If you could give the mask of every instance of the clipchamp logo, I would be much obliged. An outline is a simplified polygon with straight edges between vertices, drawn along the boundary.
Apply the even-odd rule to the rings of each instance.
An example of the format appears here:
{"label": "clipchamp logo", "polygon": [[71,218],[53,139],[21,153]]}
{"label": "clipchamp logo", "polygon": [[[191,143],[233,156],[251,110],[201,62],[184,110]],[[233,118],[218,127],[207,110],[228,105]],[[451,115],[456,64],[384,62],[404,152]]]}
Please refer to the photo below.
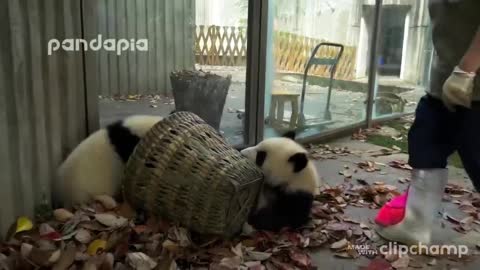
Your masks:
{"label": "clipchamp logo", "polygon": [[117,55],[121,55],[125,51],[148,51],[148,39],[129,39],[131,40],[123,39],[107,39],[103,40],[101,35],[99,34],[97,38],[88,41],[84,39],[66,39],[60,42],[58,39],[53,39],[49,40],[47,45],[48,55],[52,55],[52,53],[57,51],[61,49],[65,51],[81,51],[83,45],[83,50],[86,51],[90,50],[93,51],[98,51],[102,49],[108,51],[116,52]]}

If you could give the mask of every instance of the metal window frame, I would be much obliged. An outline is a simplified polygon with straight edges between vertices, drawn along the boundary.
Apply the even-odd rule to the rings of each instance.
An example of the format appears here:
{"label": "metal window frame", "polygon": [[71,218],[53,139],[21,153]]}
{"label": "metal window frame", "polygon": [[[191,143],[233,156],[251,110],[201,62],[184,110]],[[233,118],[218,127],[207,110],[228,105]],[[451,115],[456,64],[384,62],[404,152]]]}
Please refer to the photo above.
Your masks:
{"label": "metal window frame", "polygon": [[380,24],[381,20],[383,0],[376,0],[372,35],[372,42],[370,45],[370,59],[369,63],[368,86],[368,96],[366,111],[366,121],[367,127],[372,127],[374,121],[373,116],[374,112],[373,108],[378,88],[378,53],[379,39],[379,35],[381,28]]}
{"label": "metal window frame", "polygon": [[[265,126],[264,122],[265,114],[264,112],[265,94],[267,44],[268,22],[270,0],[248,0],[247,46],[247,55],[245,101],[245,120],[244,141],[242,145],[236,145],[238,149],[256,144],[263,139]],[[374,119],[373,114],[374,101],[378,85],[378,55],[377,51],[379,40],[382,0],[375,0],[375,11],[370,51],[368,85],[366,113],[366,118],[361,121],[343,127],[325,131],[314,135],[301,138],[298,142],[305,143],[310,143],[316,141],[322,141],[342,136],[352,132],[359,128],[370,127],[375,124],[402,117],[412,113],[396,114]],[[86,91],[88,119],[88,130],[92,131],[98,127],[98,122],[94,120],[98,118],[98,108],[97,96],[90,92]]]}
{"label": "metal window frame", "polygon": [[[245,110],[246,116],[245,145],[252,145],[257,143],[263,139],[264,131],[264,113],[266,69],[268,18],[268,7],[271,0],[249,0],[249,6],[247,40],[247,73]],[[378,85],[378,54],[377,50],[379,42],[380,25],[383,0],[375,0],[375,9],[372,36],[370,47],[369,69],[366,116],[363,120],[343,127],[325,131],[314,135],[301,138],[298,141],[302,143],[308,143],[328,140],[349,134],[360,128],[370,127],[375,124],[402,117],[412,113],[389,115],[389,116],[376,119],[373,118],[373,110],[375,97]]]}
{"label": "metal window frame", "polygon": [[[94,70],[94,57],[90,51],[90,53],[82,49],[82,68],[84,84],[86,120],[86,129],[89,135],[100,128],[99,101],[98,99],[97,74],[93,72],[86,72],[89,70]],[[86,31],[91,30],[87,27],[91,27],[96,22],[96,18],[89,16],[96,13],[92,11],[88,12],[87,9],[92,8],[92,5],[87,5],[84,0],[80,0],[81,32],[82,38],[86,39]]]}
{"label": "metal window frame", "polygon": [[[263,122],[259,119],[263,119],[264,112],[263,112],[265,96],[264,86],[265,82],[266,38],[268,11],[268,0],[248,0],[247,38],[247,53],[246,76],[244,142],[240,145],[236,145],[238,149],[255,144],[263,137]],[[96,93],[95,78],[84,78],[85,82],[85,93],[87,117],[87,129],[90,134],[99,128],[99,112],[98,93]],[[82,50],[82,56],[84,61],[83,72],[87,75],[88,64],[92,61],[87,61],[88,55]],[[80,0],[82,18],[86,8],[84,0]],[[82,19],[82,37],[85,35],[85,26]],[[87,81],[91,82],[87,86]]]}
{"label": "metal window frame", "polygon": [[244,134],[244,143],[243,147],[253,145],[257,143],[263,138],[264,124],[265,81],[266,71],[266,54],[268,18],[268,8],[269,0],[249,0],[247,35],[247,72],[246,81],[245,118],[246,120]]}

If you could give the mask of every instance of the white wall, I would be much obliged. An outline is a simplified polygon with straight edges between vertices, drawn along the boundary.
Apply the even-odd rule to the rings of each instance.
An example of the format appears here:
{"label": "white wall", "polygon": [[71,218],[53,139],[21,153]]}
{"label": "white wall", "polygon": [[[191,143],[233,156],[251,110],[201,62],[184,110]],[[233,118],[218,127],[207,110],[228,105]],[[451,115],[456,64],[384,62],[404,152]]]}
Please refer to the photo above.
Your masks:
{"label": "white wall", "polygon": [[[274,29],[284,31],[315,38],[323,39],[348,45],[353,45],[356,41],[352,42],[348,35],[352,34],[350,28],[351,23],[350,16],[352,8],[357,0],[273,0],[275,7]],[[247,14],[246,6],[249,0],[196,0],[196,25],[246,26]]]}
{"label": "white wall", "polygon": [[248,0],[195,0],[196,12],[196,19],[195,23],[198,25],[208,25],[231,26],[246,26],[246,20],[248,16],[248,10],[246,9]]}
{"label": "white wall", "polygon": [[310,37],[321,39],[346,45],[354,45],[355,42],[349,36],[353,34],[351,27],[352,23],[351,18],[352,8],[357,0],[297,0],[293,1],[277,0],[278,4],[275,20],[275,27],[276,29]]}

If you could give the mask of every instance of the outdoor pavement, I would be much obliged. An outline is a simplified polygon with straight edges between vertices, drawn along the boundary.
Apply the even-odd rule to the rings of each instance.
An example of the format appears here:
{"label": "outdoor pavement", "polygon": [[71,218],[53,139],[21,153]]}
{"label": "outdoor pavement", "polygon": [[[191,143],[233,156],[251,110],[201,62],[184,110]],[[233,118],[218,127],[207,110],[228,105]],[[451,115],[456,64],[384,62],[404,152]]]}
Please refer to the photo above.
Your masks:
{"label": "outdoor pavement", "polygon": [[[388,156],[383,156],[375,158],[371,156],[371,152],[381,149],[382,147],[358,141],[351,140],[348,138],[343,138],[330,143],[329,146],[346,147],[354,153],[343,156],[339,156],[335,159],[316,160],[315,163],[324,182],[331,186],[337,185],[345,181],[344,176],[339,174],[339,172],[345,170],[345,165],[352,169],[357,167],[356,163],[363,161],[373,161],[382,164],[386,164],[393,160],[407,160],[409,155],[403,154],[396,154]],[[433,240],[434,244],[461,245],[467,245],[470,252],[476,252],[480,249],[475,245],[480,244],[480,225],[476,225],[475,229],[465,234],[460,233],[452,229],[452,224],[445,220],[444,221],[439,214],[438,223],[434,226]],[[358,259],[350,259],[338,258],[328,249],[322,249],[312,254],[312,258],[319,269],[360,269],[360,267],[369,265],[369,260],[363,256]],[[356,179],[362,179],[371,184],[377,181],[381,181],[387,184],[396,185],[401,192],[407,188],[407,184],[401,184],[397,179],[409,177],[409,171],[390,167],[388,165],[380,167],[382,171],[369,173],[359,169],[357,173],[353,173],[351,181],[356,181]],[[480,258],[476,257],[473,261],[467,262],[464,258],[457,261],[446,259],[437,258],[437,265],[428,267],[427,262],[433,259],[426,256],[421,257],[409,256],[414,257],[416,262],[424,262],[423,269],[480,269]],[[378,210],[348,206],[345,215],[351,218],[373,226],[372,222]],[[449,182],[462,185],[470,189],[473,188],[468,178],[462,169],[450,168],[449,173]],[[467,215],[458,210],[458,206],[450,202],[442,202],[441,210],[459,219],[466,217]],[[390,269],[388,268],[375,268],[371,266],[364,269]],[[385,240],[379,239],[381,242]]]}
{"label": "outdoor pavement", "polygon": [[[228,142],[235,145],[243,143],[243,120],[237,117],[239,111],[244,111],[245,107],[246,71],[244,67],[204,66],[198,67],[222,76],[232,75],[232,81],[226,101],[220,127]],[[133,114],[146,114],[166,116],[174,109],[173,98],[157,96],[153,103],[151,97],[144,97],[134,100],[122,100],[103,97],[99,101],[100,126],[104,126],[109,123]],[[366,93],[333,88],[331,97],[330,110],[333,122],[319,130],[315,128],[305,129],[298,137],[314,135],[320,132],[350,125],[364,120],[366,111]],[[315,85],[308,85],[306,91],[304,112],[306,119],[314,119],[323,120],[328,93],[328,88]],[[300,94],[302,87],[302,81],[286,75],[283,79],[274,81],[275,89]],[[399,94],[408,101],[405,111],[411,112],[416,108],[416,103],[424,93],[421,89],[417,89]],[[288,121],[291,113],[290,105],[288,103],[285,108],[285,120]],[[267,125],[266,137],[273,136],[274,132]]]}

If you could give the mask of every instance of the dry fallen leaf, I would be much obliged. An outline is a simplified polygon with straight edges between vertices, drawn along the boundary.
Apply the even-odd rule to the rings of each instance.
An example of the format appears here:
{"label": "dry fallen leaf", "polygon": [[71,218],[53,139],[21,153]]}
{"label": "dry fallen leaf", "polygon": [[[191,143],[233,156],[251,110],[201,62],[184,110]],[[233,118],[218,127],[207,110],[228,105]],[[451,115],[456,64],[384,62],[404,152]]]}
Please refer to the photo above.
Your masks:
{"label": "dry fallen leaf", "polygon": [[459,224],[460,222],[461,221],[451,215],[445,212],[443,215],[443,218],[455,224]]}
{"label": "dry fallen leaf", "polygon": [[40,239],[36,241],[35,242],[35,246],[39,248],[39,249],[46,250],[53,250],[57,249],[57,245],[56,245],[55,241],[54,241],[47,239]]}
{"label": "dry fallen leaf", "polygon": [[83,244],[87,244],[91,242],[92,240],[92,236],[90,232],[88,230],[81,228],[76,232],[75,237],[76,240]]}
{"label": "dry fallen leaf", "polygon": [[371,230],[367,229],[364,229],[363,232],[366,237],[371,240],[373,240],[374,236],[374,234]]}
{"label": "dry fallen leaf", "polygon": [[224,258],[220,261],[219,266],[223,269],[234,270],[239,269],[240,266],[242,262],[242,258],[238,256],[233,256],[235,257]]}
{"label": "dry fallen leaf", "polygon": [[473,206],[471,202],[467,201],[461,201],[459,207],[459,209],[465,213],[469,214],[471,213],[475,213],[477,212],[477,208],[474,206]]}
{"label": "dry fallen leaf", "polygon": [[132,268],[137,269],[145,270],[148,269],[154,269],[157,265],[157,263],[151,258],[147,255],[141,252],[135,252],[131,253],[128,253],[126,257],[126,261]]}
{"label": "dry fallen leaf", "polygon": [[243,258],[243,249],[242,244],[241,242],[236,245],[237,246],[231,247],[231,251],[237,256],[241,258]]}
{"label": "dry fallen leaf", "polygon": [[371,261],[370,262],[368,266],[359,268],[362,270],[391,270],[392,268],[390,263],[384,259],[380,258],[376,258]]}
{"label": "dry fallen leaf", "polygon": [[247,260],[256,261],[264,261],[268,259],[272,256],[272,254],[267,252],[252,251],[248,251],[248,249],[246,253],[246,258]]}
{"label": "dry fallen leaf", "polygon": [[16,224],[16,228],[15,233],[23,232],[24,231],[28,231],[32,229],[33,227],[33,223],[29,218],[25,216],[22,216],[18,218]]}
{"label": "dry fallen leaf", "polygon": [[47,223],[43,223],[41,224],[40,224],[38,229],[40,236],[45,236],[55,232],[57,231],[53,228]]}
{"label": "dry fallen leaf", "polygon": [[117,207],[117,203],[116,202],[111,196],[105,195],[98,195],[94,197],[94,200],[100,202],[105,209],[107,210],[111,210]]}
{"label": "dry fallen leaf", "polygon": [[392,252],[387,252],[385,255],[385,259],[390,262],[392,262],[398,260],[399,256],[396,252],[390,253]]}
{"label": "dry fallen leaf", "polygon": [[352,177],[352,173],[348,170],[342,170],[344,171],[340,171],[339,174],[344,176],[346,178],[350,178]]}
{"label": "dry fallen leaf", "polygon": [[400,257],[395,261],[391,264],[393,268],[398,269],[407,268],[409,266],[410,258],[409,256],[405,254]]}
{"label": "dry fallen leaf", "polygon": [[[94,232],[108,231],[109,229],[104,226],[97,221],[92,221],[88,222],[83,222],[79,224],[78,225],[79,228],[83,228],[91,231]],[[73,231],[71,236],[70,238],[74,236],[76,233],[76,231]],[[65,239],[65,236],[64,237]]]}
{"label": "dry fallen leaf", "polygon": [[120,216],[116,216],[112,214],[106,213],[101,213],[99,214],[95,214],[95,219],[100,223],[108,227],[118,228],[127,225],[128,221],[126,218]]}
{"label": "dry fallen leaf", "polygon": [[334,253],[335,258],[336,257],[350,259],[354,258],[351,254],[345,251],[343,252],[338,252]]}
{"label": "dry fallen leaf", "polygon": [[407,265],[411,268],[416,268],[421,269],[425,268],[425,267],[427,264],[421,261],[413,259],[412,257],[409,262],[409,265]]}
{"label": "dry fallen leaf", "polygon": [[34,263],[37,265],[42,266],[49,266],[58,261],[61,255],[61,251],[59,250],[53,250],[55,251],[47,250],[42,250],[38,248],[34,247],[33,247],[30,253],[28,258]]}
{"label": "dry fallen leaf", "polygon": [[162,243],[162,247],[172,253],[176,253],[180,250],[180,246],[175,242],[172,241],[168,239]]}
{"label": "dry fallen leaf", "polygon": [[251,262],[247,262],[243,263],[243,266],[247,267],[248,270],[265,270],[265,265],[264,267],[260,261],[249,261]]}
{"label": "dry fallen leaf", "polygon": [[56,220],[60,222],[66,222],[75,216],[74,215],[74,214],[67,210],[63,208],[58,208],[60,209],[55,209],[53,212],[53,214]]}
{"label": "dry fallen leaf", "polygon": [[1,253],[0,254],[0,270],[9,270],[13,269],[14,266],[10,264],[13,264],[11,258],[10,258],[5,255]]}
{"label": "dry fallen leaf", "polygon": [[396,160],[389,162],[389,165],[394,168],[402,169],[407,170],[412,170],[412,167],[405,161],[399,160]]}
{"label": "dry fallen leaf", "polygon": [[175,260],[167,256],[164,256],[158,260],[158,266],[155,268],[158,270],[175,270],[180,269],[177,265]]}
{"label": "dry fallen leaf", "polygon": [[125,201],[121,204],[120,204],[116,211],[118,214],[119,215],[128,219],[133,219],[136,215],[136,213],[132,206],[127,202]]}
{"label": "dry fallen leaf", "polygon": [[178,244],[182,247],[187,247],[191,245],[190,236],[189,238],[189,233],[185,228],[179,227],[172,227],[169,231],[168,233],[170,238],[178,242]]}
{"label": "dry fallen leaf", "polygon": [[347,239],[343,238],[345,239],[338,240],[340,241],[335,242],[330,245],[330,248],[336,250],[342,249],[347,247],[349,243]]}
{"label": "dry fallen leaf", "polygon": [[362,185],[367,186],[369,185],[367,181],[362,179],[357,179],[357,182]]}
{"label": "dry fallen leaf", "polygon": [[62,253],[58,261],[53,265],[52,270],[61,270],[68,269],[73,263],[75,259],[75,256],[77,249],[74,243],[69,243],[66,247],[64,251]]}
{"label": "dry fallen leaf", "polygon": [[119,245],[123,243],[128,243],[128,238],[129,240],[131,230],[128,227],[120,230],[116,230],[109,235],[107,242],[106,250],[112,250]]}
{"label": "dry fallen leaf", "polygon": [[107,243],[105,240],[101,239],[96,239],[89,244],[87,249],[87,253],[92,256],[96,255],[97,253],[106,249],[106,245]]}
{"label": "dry fallen leaf", "polygon": [[[116,262],[114,268],[114,270],[129,270],[132,268],[127,267],[127,266],[120,262]],[[175,270],[177,269],[172,269]]]}
{"label": "dry fallen leaf", "polygon": [[331,223],[327,225],[325,229],[327,230],[336,231],[346,231],[350,229],[350,225],[345,223]]}
{"label": "dry fallen leaf", "polygon": [[460,224],[466,224],[471,225],[473,223],[474,219],[472,216],[467,216],[469,217],[466,217],[461,220],[460,219]]}
{"label": "dry fallen leaf", "polygon": [[82,270],[97,270],[102,263],[105,257],[103,256],[90,256],[85,262],[83,266]]}
{"label": "dry fallen leaf", "polygon": [[100,270],[113,270],[114,264],[115,259],[113,254],[111,253],[106,253],[104,257],[103,261],[98,268]]}
{"label": "dry fallen leaf", "polygon": [[292,249],[294,250],[290,250],[289,255],[295,264],[303,268],[305,268],[309,267],[312,263],[311,259],[307,252],[296,249]]}
{"label": "dry fallen leaf", "polygon": [[32,252],[33,246],[30,244],[26,243],[22,243],[20,249],[21,254],[24,258],[28,258],[31,252]]}

